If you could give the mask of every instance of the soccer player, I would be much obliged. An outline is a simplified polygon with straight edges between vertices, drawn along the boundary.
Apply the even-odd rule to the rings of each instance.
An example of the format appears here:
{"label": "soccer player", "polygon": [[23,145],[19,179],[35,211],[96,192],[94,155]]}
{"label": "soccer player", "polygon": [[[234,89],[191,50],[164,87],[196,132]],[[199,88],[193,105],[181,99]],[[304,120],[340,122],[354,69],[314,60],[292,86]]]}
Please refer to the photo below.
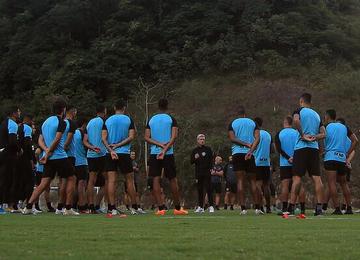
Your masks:
{"label": "soccer player", "polygon": [[209,194],[208,195],[210,208],[209,206],[209,212],[214,212],[212,191],[211,188],[211,171],[213,164],[213,153],[210,147],[206,146],[206,138],[204,134],[199,134],[197,137],[197,147],[193,149],[190,160],[191,164],[195,164],[195,175],[198,193],[198,206],[195,211],[197,213],[204,213],[204,203],[205,193]]}
{"label": "soccer player", "polygon": [[[325,117],[326,131],[325,146],[324,165],[328,180],[329,193],[334,205],[335,211],[331,214],[338,215],[342,215],[339,203],[336,185],[337,178],[338,179],[344,194],[346,202],[348,206],[347,213],[352,214],[350,191],[346,181],[346,162],[350,155],[354,150],[358,142],[357,138],[348,127],[336,121],[336,111],[332,109],[326,111]],[[351,139],[351,145],[347,152],[347,138]]]}
{"label": "soccer player", "polygon": [[17,106],[13,106],[8,109],[7,118],[0,124],[0,205],[4,203],[11,203],[15,202],[15,198],[11,195],[11,190],[13,179],[13,175],[16,174],[18,158],[20,154],[20,147],[18,141],[18,128],[17,121],[19,120],[21,112]]}
{"label": "soccer player", "polygon": [[87,125],[87,120],[83,118],[79,118],[77,122],[79,127],[75,132],[73,139],[74,150],[75,162],[75,173],[77,180],[78,205],[78,210],[79,208],[80,213],[88,213],[86,205],[86,190],[88,175],[89,173],[88,168],[88,164],[86,156],[86,151],[83,143],[84,135],[85,130]]}
{"label": "soccer player", "polygon": [[239,117],[231,122],[228,129],[228,134],[229,138],[232,143],[232,151],[234,170],[237,176],[237,188],[239,195],[239,202],[241,206],[241,214],[243,215],[247,214],[245,203],[245,195],[244,188],[246,173],[249,176],[251,185],[251,191],[254,203],[256,205],[256,209],[260,209],[257,193],[255,159],[253,154],[259,143],[260,137],[260,132],[256,124],[253,120],[246,117],[245,108],[241,106],[238,111]]}
{"label": "soccer player", "polygon": [[[96,106],[96,117],[90,120],[87,125],[84,135],[83,143],[88,150],[87,153],[87,157],[89,172],[89,176],[87,188],[87,199],[89,206],[89,214],[96,214],[94,203],[94,189],[97,178],[97,175],[103,174],[105,179],[105,188],[107,185],[105,170],[105,164],[106,150],[104,145],[102,141],[102,131],[105,121],[106,113],[106,109],[104,105],[100,104]],[[104,192],[107,193],[107,191]]]}
{"label": "soccer player", "polygon": [[[44,169],[44,175],[39,186],[33,192],[22,214],[32,214],[33,203],[37,202],[40,195],[49,185],[51,181],[57,173],[60,178],[66,178],[66,201],[64,215],[79,215],[71,207],[73,194],[75,183],[75,178],[73,168],[64,149],[65,139],[63,138],[63,134],[66,130],[66,124],[63,118],[66,111],[66,103],[63,99],[59,98],[53,103],[53,109],[54,115],[46,119],[41,128],[41,133],[39,137],[39,145],[44,152],[45,150],[45,155],[40,159],[40,163],[45,164]],[[63,190],[59,192],[62,194]]]}
{"label": "soccer player", "polygon": [[[222,165],[222,157],[218,156],[216,156],[215,159],[215,163],[212,169],[211,170],[211,185],[212,193],[215,193],[215,208],[216,210],[220,210],[219,205],[220,205],[220,201],[222,189],[222,178],[224,175],[224,170]],[[211,198],[209,196],[209,202]],[[208,210],[210,211],[208,212],[214,212],[212,211]]]}
{"label": "soccer player", "polygon": [[229,156],[229,162],[225,165],[224,169],[224,173],[226,180],[226,187],[225,202],[224,209],[226,210],[229,204],[230,206],[230,210],[234,210],[234,205],[237,193],[237,181],[235,173],[233,169],[232,156]]}
{"label": "soccer player", "polygon": [[180,204],[180,198],[178,185],[176,175],[176,170],[173,146],[178,134],[178,128],[176,120],[172,116],[167,113],[168,107],[168,103],[167,99],[160,99],[158,105],[160,112],[157,114],[152,116],[146,125],[145,136],[145,141],[151,145],[150,151],[149,172],[149,176],[153,178],[153,188],[158,206],[158,210],[155,215],[165,215],[166,211],[165,211],[163,202],[161,196],[161,188],[160,184],[162,171],[164,168],[164,176],[169,179],[170,185],[175,206],[174,213],[176,215],[186,215],[189,213],[185,210],[181,209]]}
{"label": "soccer player", "polygon": [[114,105],[115,114],[108,118],[105,123],[102,132],[102,140],[107,150],[106,164],[106,168],[108,180],[108,187],[109,211],[113,215],[117,215],[118,213],[115,206],[115,200],[116,180],[118,169],[124,174],[127,186],[127,190],[132,203],[131,214],[144,213],[136,203],[136,194],[134,184],[134,175],[132,163],[130,156],[131,143],[135,138],[136,132],[133,120],[127,115],[125,113],[126,106],[124,101],[120,100]]}
{"label": "soccer player", "polygon": [[[319,114],[311,108],[311,101],[312,97],[309,93],[305,93],[299,98],[300,108],[294,112],[293,119],[293,123],[295,128],[299,133],[295,148],[293,162],[293,182],[292,184],[290,202],[288,208],[288,214],[284,214],[284,217],[291,215],[294,215],[294,208],[302,183],[302,177],[304,177],[307,171],[314,183],[317,202],[315,212],[315,216],[322,215],[322,203],[324,203],[324,189],[320,174],[320,169],[319,146],[318,141],[324,139],[326,134],[325,128],[322,124]],[[305,217],[301,215],[300,217]]]}
{"label": "soccer player", "polygon": [[[283,123],[283,129],[276,135],[275,140],[276,151],[280,154],[280,169],[281,191],[282,211],[283,213],[287,212],[288,207],[289,193],[289,189],[291,189],[292,174],[293,168],[293,159],[295,146],[298,139],[298,131],[292,127],[293,123],[293,118],[290,116],[285,116]],[[305,214],[305,194],[303,186],[301,186],[299,197],[302,214]]]}
{"label": "soccer player", "polygon": [[[261,207],[263,199],[263,192],[266,199],[266,212],[271,214],[270,201],[270,189],[271,167],[270,154],[273,149],[272,146],[272,138],[269,132],[265,130],[261,129],[263,122],[262,118],[256,117],[254,120],[260,130],[260,140],[258,145],[254,153],[255,158],[256,172],[256,183],[258,192],[258,200]],[[255,214],[258,215],[264,214],[262,206],[260,209],[255,209]]]}

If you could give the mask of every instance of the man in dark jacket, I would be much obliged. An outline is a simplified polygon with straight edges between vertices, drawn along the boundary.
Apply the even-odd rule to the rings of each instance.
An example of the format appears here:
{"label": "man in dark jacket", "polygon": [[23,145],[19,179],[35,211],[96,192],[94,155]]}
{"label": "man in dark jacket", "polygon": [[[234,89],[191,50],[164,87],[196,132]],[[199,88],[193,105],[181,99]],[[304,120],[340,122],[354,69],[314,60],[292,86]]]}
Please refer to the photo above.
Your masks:
{"label": "man in dark jacket", "polygon": [[205,135],[200,133],[197,137],[197,147],[192,150],[191,157],[191,164],[195,164],[195,175],[198,191],[198,206],[195,212],[198,213],[204,213],[204,200],[205,194],[204,192],[205,190],[208,196],[209,206],[209,211],[214,212],[213,203],[213,198],[211,190],[211,171],[213,164],[213,153],[210,147],[205,146]]}

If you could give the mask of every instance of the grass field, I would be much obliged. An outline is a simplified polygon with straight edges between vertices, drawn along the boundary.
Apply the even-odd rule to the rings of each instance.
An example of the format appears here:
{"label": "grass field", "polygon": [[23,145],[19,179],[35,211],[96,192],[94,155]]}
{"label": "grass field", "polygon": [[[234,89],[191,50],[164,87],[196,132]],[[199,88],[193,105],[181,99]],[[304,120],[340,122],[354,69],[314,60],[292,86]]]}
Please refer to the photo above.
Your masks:
{"label": "grass field", "polygon": [[69,217],[46,214],[34,216],[10,215],[0,215],[0,259],[58,259],[69,258],[83,259],[87,258],[148,259],[181,259],[185,258],[198,259],[319,259],[360,259],[360,215],[346,216],[333,216],[329,215],[317,218],[309,215],[306,220],[290,219],[283,219],[275,215],[255,216],[251,211],[248,216],[240,216],[237,211],[231,212],[220,211],[212,215],[206,214],[173,217],[170,213],[162,217],[157,217],[152,214],[122,218],[117,217],[110,219],[102,215],[83,215],[79,217]]}

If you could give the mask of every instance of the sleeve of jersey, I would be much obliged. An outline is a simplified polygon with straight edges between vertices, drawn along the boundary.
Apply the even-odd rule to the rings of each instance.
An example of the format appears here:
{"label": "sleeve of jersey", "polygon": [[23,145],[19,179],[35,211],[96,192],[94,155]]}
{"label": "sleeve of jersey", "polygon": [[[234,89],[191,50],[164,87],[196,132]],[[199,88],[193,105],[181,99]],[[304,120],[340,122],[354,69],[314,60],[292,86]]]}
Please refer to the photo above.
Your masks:
{"label": "sleeve of jersey", "polygon": [[145,127],[146,129],[150,129],[149,121],[151,120],[148,120]]}
{"label": "sleeve of jersey", "polygon": [[76,129],[76,123],[74,121],[70,120],[69,121],[70,124],[69,133],[75,133]]}
{"label": "sleeve of jersey", "polygon": [[278,133],[275,138],[275,144],[276,148],[280,154],[281,155],[287,159],[291,158],[290,157],[286,152],[284,152],[281,146],[281,143],[279,137],[279,133]]}
{"label": "sleeve of jersey", "polygon": [[135,130],[135,125],[133,120],[130,116],[130,123],[129,130]]}
{"label": "sleeve of jersey", "polygon": [[178,127],[178,125],[176,119],[172,116],[171,115],[172,123],[172,127]]}
{"label": "sleeve of jersey", "polygon": [[353,133],[349,127],[347,126],[346,125],[347,131],[347,136],[350,138],[353,134]]}
{"label": "sleeve of jersey", "polygon": [[234,131],[232,124],[234,122],[231,122],[228,127],[228,131]]}
{"label": "sleeve of jersey", "polygon": [[65,131],[66,127],[66,122],[64,120],[60,119],[59,118],[58,129],[57,127],[57,132],[59,132],[63,133]]}

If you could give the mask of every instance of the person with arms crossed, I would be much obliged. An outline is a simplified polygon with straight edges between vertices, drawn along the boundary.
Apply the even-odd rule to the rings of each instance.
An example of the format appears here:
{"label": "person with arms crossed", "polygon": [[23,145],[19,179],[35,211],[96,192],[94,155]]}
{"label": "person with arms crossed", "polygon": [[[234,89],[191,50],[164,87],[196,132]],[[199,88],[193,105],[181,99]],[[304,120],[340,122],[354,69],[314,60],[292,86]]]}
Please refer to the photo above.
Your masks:
{"label": "person with arms crossed", "polygon": [[162,170],[164,170],[164,176],[169,179],[172,194],[175,206],[174,213],[176,215],[188,215],[187,211],[182,209],[180,205],[180,198],[178,185],[176,175],[176,170],[173,146],[178,134],[178,128],[176,120],[172,116],[167,113],[168,107],[168,103],[167,99],[160,99],[158,103],[159,113],[152,116],[147,123],[145,133],[145,141],[151,145],[150,151],[149,170],[149,176],[153,178],[153,189],[158,207],[158,211],[154,214],[159,215],[165,215],[166,211],[161,196],[161,187],[160,185]]}
{"label": "person with arms crossed", "polygon": [[[224,175],[224,170],[222,165],[222,157],[218,156],[215,157],[215,162],[213,167],[211,170],[211,187],[212,191],[210,195],[211,195],[215,193],[215,208],[216,210],[220,210],[220,202],[222,190],[222,179]],[[213,198],[208,197],[209,202]],[[209,209],[209,212],[213,213],[214,211]]]}
{"label": "person with arms crossed", "polygon": [[260,132],[256,124],[253,120],[246,117],[245,108],[241,106],[238,111],[239,117],[231,122],[228,128],[228,136],[232,144],[232,153],[234,170],[237,176],[237,190],[239,194],[239,201],[241,208],[241,215],[247,214],[245,202],[245,193],[244,186],[247,173],[250,179],[252,197],[257,209],[260,209],[258,198],[256,182],[256,172],[255,159],[253,154],[259,144],[260,138]]}
{"label": "person with arms crossed", "polygon": [[131,213],[132,215],[145,213],[136,203],[136,195],[134,183],[134,175],[132,163],[130,156],[131,143],[135,138],[136,132],[133,120],[127,115],[125,115],[126,106],[124,101],[120,100],[114,105],[115,114],[108,118],[103,126],[102,135],[102,140],[107,150],[106,164],[106,168],[108,180],[108,190],[109,208],[108,210],[113,216],[118,214],[115,203],[116,182],[118,170],[120,170],[122,174],[124,174],[127,186],[127,190],[132,203]]}
{"label": "person with arms crossed", "polygon": [[[320,164],[319,145],[318,141],[324,139],[326,134],[325,128],[322,124],[319,114],[311,108],[311,101],[312,97],[308,92],[301,95],[299,100],[300,108],[294,112],[293,119],[294,128],[298,131],[298,139],[295,146],[293,161],[293,175],[292,179],[293,181],[291,191],[290,202],[288,208],[288,212],[285,211],[284,218],[294,215],[294,206],[299,195],[302,183],[302,177],[304,177],[307,171],[314,183],[317,203],[315,210],[315,216],[323,215],[322,209],[322,205],[324,202],[324,189],[320,174]],[[301,214],[297,217],[304,218],[304,214]]]}
{"label": "person with arms crossed", "polygon": [[[52,179],[58,174],[59,178],[66,178],[66,184],[65,190],[66,200],[64,215],[80,215],[71,208],[72,204],[73,195],[76,178],[75,179],[73,168],[64,149],[65,140],[62,136],[66,129],[66,124],[63,118],[66,111],[66,103],[62,98],[58,98],[53,104],[53,111],[54,115],[45,120],[41,128],[41,132],[39,138],[39,145],[42,150],[45,151],[45,155],[40,159],[40,163],[45,164],[44,169],[44,175],[39,186],[34,190],[22,214],[32,214],[33,203],[37,202],[40,195],[49,185]],[[63,190],[59,192],[62,194]]]}
{"label": "person with arms crossed", "polygon": [[209,212],[214,212],[212,191],[211,188],[211,171],[213,164],[213,153],[210,147],[206,146],[206,138],[204,134],[198,134],[197,139],[197,147],[193,149],[190,160],[191,164],[195,164],[195,177],[197,186],[198,194],[198,206],[195,211],[195,213],[204,213],[204,203],[205,193],[209,194],[208,195],[209,201]]}
{"label": "person with arms crossed", "polygon": [[[346,162],[350,155],[354,150],[358,142],[356,135],[346,126],[336,121],[336,111],[332,109],[326,111],[325,117],[326,131],[325,145],[324,166],[328,180],[329,193],[334,205],[335,211],[331,214],[336,215],[342,215],[336,185],[337,180],[338,180],[343,191],[347,205],[347,213],[352,215],[351,201],[351,197],[346,180]],[[347,151],[347,138],[351,139],[351,146]]]}

